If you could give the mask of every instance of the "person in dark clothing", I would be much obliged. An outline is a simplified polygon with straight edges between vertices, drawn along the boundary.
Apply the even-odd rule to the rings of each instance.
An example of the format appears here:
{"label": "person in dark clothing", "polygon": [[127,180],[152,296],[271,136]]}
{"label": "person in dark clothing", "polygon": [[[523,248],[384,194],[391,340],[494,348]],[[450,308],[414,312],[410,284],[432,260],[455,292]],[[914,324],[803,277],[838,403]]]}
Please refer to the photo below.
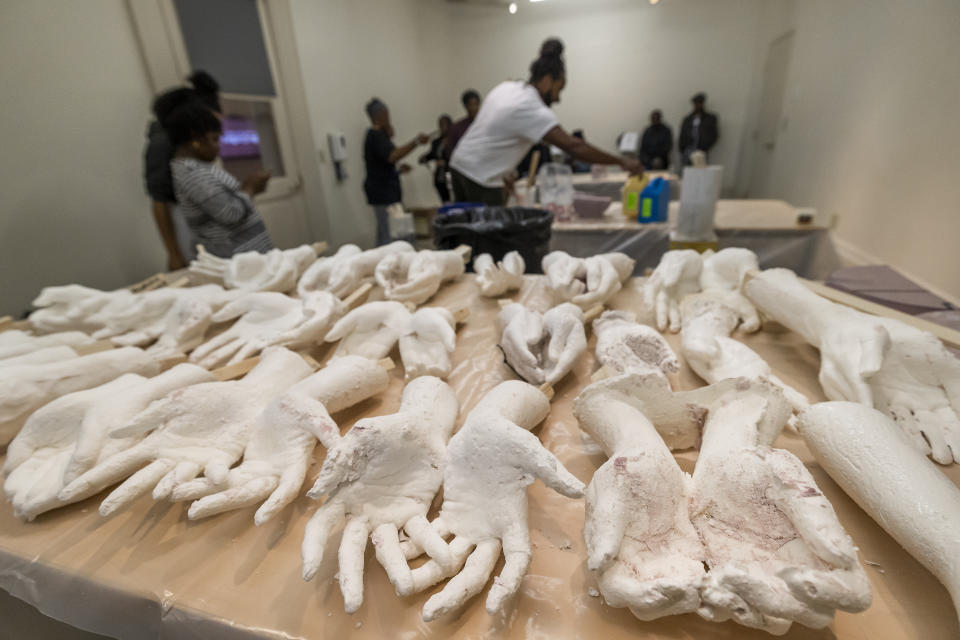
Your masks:
{"label": "person in dark clothing", "polygon": [[542,141],[533,145],[517,166],[517,174],[518,178],[529,177],[533,156],[535,152],[539,152],[539,157],[537,171],[544,165],[552,161],[550,146]]}
{"label": "person in dark clothing", "polygon": [[364,158],[366,169],[366,177],[364,183],[364,190],[369,204],[373,207],[377,222],[376,237],[376,246],[390,242],[387,207],[402,200],[402,195],[399,174],[408,172],[410,168],[407,164],[396,165],[399,161],[413,151],[419,144],[426,144],[430,137],[422,133],[409,142],[399,147],[394,146],[392,139],[394,132],[387,106],[377,98],[373,98],[364,108],[372,124],[366,135],[364,143]]}
{"label": "person in dark clothing", "polygon": [[[195,255],[195,240],[186,223],[175,209],[176,200],[170,166],[175,150],[160,122],[156,118],[148,126],[146,146],[144,152],[144,179],[147,192],[151,199],[153,215],[167,253],[167,268],[171,271],[185,267]],[[197,70],[188,79],[195,97],[218,115],[221,111],[218,91],[220,86],[207,72]],[[164,95],[181,89],[173,89]]]}
{"label": "person in dark clothing", "polygon": [[444,152],[444,148],[449,130],[453,122],[449,115],[443,114],[438,119],[438,136],[431,141],[430,150],[419,158],[420,164],[426,164],[431,161],[435,162],[434,169],[434,185],[442,203],[450,202],[450,194],[446,179],[446,158]]}
{"label": "person in dark clothing", "polygon": [[[576,158],[570,153],[566,153],[564,159],[564,163],[571,167],[571,171],[574,173],[590,173],[592,168],[591,163],[580,160]],[[581,140],[585,141],[585,135],[582,129],[577,129],[571,132],[572,136]]]}
{"label": "person in dark clothing", "polygon": [[461,97],[461,101],[467,113],[467,116],[453,124],[448,132],[446,142],[444,147],[445,161],[448,162],[457,144],[470,127],[479,111],[481,104],[481,99],[480,94],[475,90],[469,89],[464,91]]}
{"label": "person in dark clothing", "polygon": [[643,131],[640,148],[640,158],[645,170],[668,170],[670,163],[670,155],[673,143],[672,132],[669,126],[662,123],[662,112],[658,109],[650,112],[650,125]]}
{"label": "person in dark clothing", "polygon": [[718,119],[716,115],[705,111],[706,94],[698,93],[691,98],[694,108],[692,112],[686,116],[682,122],[679,140],[679,149],[685,166],[691,165],[690,154],[699,150],[707,154],[715,144],[719,137]]}

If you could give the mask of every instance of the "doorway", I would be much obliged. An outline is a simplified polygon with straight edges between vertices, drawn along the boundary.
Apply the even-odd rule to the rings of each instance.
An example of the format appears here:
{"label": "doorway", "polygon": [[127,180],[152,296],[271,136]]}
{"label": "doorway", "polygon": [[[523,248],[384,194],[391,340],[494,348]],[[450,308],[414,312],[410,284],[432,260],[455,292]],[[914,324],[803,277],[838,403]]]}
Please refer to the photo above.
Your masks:
{"label": "doorway", "polygon": [[770,42],[764,68],[760,110],[758,114],[758,123],[753,135],[753,159],[749,194],[753,197],[771,197],[770,188],[770,177],[778,136],[785,126],[782,117],[785,94],[795,32],[791,31]]}

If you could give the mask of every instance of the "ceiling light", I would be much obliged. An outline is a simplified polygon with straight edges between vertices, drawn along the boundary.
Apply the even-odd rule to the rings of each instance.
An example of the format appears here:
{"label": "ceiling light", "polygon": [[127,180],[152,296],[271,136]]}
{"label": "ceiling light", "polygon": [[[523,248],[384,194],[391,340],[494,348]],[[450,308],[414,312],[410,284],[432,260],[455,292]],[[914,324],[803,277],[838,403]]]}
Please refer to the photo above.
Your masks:
{"label": "ceiling light", "polygon": [[540,2],[545,0],[528,0],[533,3],[536,2]]}
{"label": "ceiling light", "polygon": [[659,0],[649,0],[651,5],[655,5],[659,3],[661,1]]}
{"label": "ceiling light", "polygon": [[516,2],[511,2],[509,5],[508,10],[510,14],[515,14],[517,11],[517,6]]}

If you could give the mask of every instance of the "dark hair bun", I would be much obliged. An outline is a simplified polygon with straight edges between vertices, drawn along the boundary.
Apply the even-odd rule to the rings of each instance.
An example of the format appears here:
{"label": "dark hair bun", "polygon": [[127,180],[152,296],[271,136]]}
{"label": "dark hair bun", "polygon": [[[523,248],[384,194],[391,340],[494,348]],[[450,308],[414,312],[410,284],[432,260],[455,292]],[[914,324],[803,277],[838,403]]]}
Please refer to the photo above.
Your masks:
{"label": "dark hair bun", "polygon": [[540,53],[540,57],[558,57],[562,56],[564,48],[562,41],[556,38],[550,38],[545,40],[541,46]]}
{"label": "dark hair bun", "polygon": [[153,112],[158,121],[162,124],[171,114],[180,107],[189,103],[197,99],[193,89],[185,88],[178,88],[166,92],[157,97],[153,104]]}
{"label": "dark hair bun", "polygon": [[219,90],[219,85],[215,79],[208,73],[202,70],[197,70],[188,77],[188,81],[199,94],[216,94]]}

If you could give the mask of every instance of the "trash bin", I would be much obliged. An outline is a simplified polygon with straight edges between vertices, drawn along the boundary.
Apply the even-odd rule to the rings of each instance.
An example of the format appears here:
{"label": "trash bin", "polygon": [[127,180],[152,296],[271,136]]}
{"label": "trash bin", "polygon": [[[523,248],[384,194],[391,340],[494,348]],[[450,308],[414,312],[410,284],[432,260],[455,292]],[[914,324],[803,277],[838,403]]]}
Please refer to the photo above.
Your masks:
{"label": "trash bin", "polygon": [[[494,260],[500,260],[508,252],[517,250],[526,262],[526,273],[541,273],[540,262],[549,250],[553,214],[542,209],[522,207],[484,207],[454,211],[435,217],[433,222],[434,240],[437,249],[453,249],[462,244],[472,247],[472,257],[485,253],[490,253]],[[472,260],[468,266],[472,269]]]}

